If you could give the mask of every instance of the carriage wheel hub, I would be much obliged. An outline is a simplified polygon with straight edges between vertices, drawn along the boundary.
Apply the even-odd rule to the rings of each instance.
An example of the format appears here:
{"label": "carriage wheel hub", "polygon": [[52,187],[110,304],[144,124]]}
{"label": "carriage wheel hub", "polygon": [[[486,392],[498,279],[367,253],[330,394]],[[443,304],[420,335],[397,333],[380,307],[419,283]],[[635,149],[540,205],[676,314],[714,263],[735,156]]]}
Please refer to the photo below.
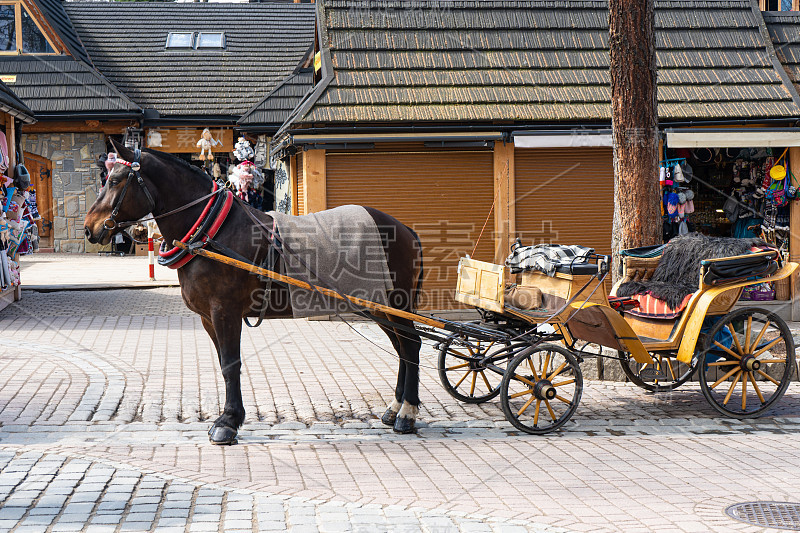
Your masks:
{"label": "carriage wheel hub", "polygon": [[761,362],[756,359],[756,357],[751,354],[743,356],[740,363],[741,367],[744,371],[755,371],[759,370],[761,366]]}
{"label": "carriage wheel hub", "polygon": [[534,394],[538,399],[543,400],[551,400],[555,398],[557,394],[557,392],[555,388],[549,380],[541,380],[536,383],[534,390]]}

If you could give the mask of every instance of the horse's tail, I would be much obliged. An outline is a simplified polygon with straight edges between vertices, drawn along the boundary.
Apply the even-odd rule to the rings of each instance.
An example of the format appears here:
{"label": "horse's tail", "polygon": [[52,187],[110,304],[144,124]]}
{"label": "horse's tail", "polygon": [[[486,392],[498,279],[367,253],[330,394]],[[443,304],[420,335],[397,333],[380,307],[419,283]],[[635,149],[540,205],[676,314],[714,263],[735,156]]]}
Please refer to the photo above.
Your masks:
{"label": "horse's tail", "polygon": [[412,293],[411,304],[411,311],[415,311],[422,292],[423,276],[423,253],[421,241],[417,233],[410,227],[406,226],[416,240],[418,252],[418,270],[417,281]]}

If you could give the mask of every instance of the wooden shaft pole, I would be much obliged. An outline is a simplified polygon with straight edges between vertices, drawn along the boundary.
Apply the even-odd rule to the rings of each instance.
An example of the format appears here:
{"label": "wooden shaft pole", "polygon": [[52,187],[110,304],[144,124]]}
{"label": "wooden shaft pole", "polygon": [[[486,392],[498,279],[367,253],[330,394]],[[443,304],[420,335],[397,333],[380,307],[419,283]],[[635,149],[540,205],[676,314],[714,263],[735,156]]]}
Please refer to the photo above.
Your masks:
{"label": "wooden shaft pole", "polygon": [[306,282],[266,269],[213,252],[203,249],[194,249],[190,250],[186,244],[176,240],[172,244],[177,247],[188,251],[194,255],[197,255],[260,275],[308,290],[317,290],[323,295],[342,300],[347,300],[356,305],[376,311],[421,323],[432,327],[445,328],[445,323],[414,313],[404,311],[370,301],[347,295],[342,295],[332,290],[323,287],[312,285]]}

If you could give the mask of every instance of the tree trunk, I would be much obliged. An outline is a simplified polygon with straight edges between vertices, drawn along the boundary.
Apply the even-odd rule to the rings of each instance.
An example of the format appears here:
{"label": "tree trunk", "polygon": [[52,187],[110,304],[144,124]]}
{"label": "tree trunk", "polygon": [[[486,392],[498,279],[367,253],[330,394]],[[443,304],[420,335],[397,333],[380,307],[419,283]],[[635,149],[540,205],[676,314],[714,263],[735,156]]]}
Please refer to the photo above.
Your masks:
{"label": "tree trunk", "polygon": [[610,66],[615,185],[614,190],[614,215],[612,235],[612,246],[614,257],[613,278],[618,278],[618,252],[622,249],[662,243],[662,225],[660,209],[661,193],[658,178],[658,117],[657,113],[654,0],[609,0]]}

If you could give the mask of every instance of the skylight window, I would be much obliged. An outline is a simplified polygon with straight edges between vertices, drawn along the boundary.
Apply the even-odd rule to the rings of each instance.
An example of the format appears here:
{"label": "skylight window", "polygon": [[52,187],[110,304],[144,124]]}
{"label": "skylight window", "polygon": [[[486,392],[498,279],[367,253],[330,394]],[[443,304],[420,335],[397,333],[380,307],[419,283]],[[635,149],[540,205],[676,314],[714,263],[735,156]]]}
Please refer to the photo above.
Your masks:
{"label": "skylight window", "polygon": [[167,38],[166,49],[200,49],[204,50],[221,49],[225,49],[225,36],[224,32],[170,32]]}
{"label": "skylight window", "polygon": [[217,48],[219,49],[224,48],[225,42],[224,33],[220,32],[200,32],[197,37],[196,48],[201,49]]}
{"label": "skylight window", "polygon": [[191,49],[194,45],[194,32],[170,32],[167,38],[166,48],[176,48]]}

